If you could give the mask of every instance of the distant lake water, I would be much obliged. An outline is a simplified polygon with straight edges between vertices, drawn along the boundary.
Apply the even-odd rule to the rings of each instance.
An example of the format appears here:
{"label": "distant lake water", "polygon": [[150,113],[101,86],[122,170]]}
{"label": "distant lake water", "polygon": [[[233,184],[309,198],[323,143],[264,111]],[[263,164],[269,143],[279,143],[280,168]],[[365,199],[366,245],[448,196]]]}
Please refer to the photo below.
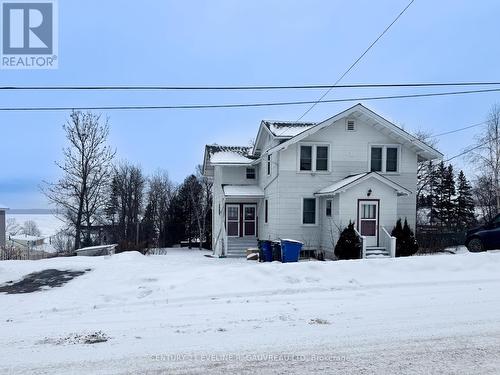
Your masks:
{"label": "distant lake water", "polygon": [[14,218],[18,224],[22,226],[25,221],[32,220],[36,223],[42,234],[42,236],[46,237],[55,235],[59,230],[65,227],[65,225],[56,215],[49,213],[10,213],[7,210],[6,216],[7,220],[11,218]]}

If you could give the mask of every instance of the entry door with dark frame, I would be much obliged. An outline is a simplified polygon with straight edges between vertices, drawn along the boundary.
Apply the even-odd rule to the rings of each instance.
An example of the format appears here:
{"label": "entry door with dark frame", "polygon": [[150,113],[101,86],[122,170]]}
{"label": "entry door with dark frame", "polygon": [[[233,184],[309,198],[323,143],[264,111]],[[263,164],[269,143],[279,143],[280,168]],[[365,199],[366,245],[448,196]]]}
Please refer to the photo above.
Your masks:
{"label": "entry door with dark frame", "polygon": [[233,204],[226,204],[226,225],[227,235],[230,237],[243,237],[247,236],[252,237],[256,236],[257,232],[257,204],[245,204],[235,203]]}
{"label": "entry door with dark frame", "polygon": [[244,204],[243,207],[243,235],[246,236],[255,236],[256,234],[256,205],[254,204]]}
{"label": "entry door with dark frame", "polygon": [[367,242],[367,246],[378,246],[379,222],[379,200],[358,200],[358,229],[361,235],[366,237]]}
{"label": "entry door with dark frame", "polygon": [[226,225],[227,235],[230,237],[240,237],[240,204],[226,204]]}

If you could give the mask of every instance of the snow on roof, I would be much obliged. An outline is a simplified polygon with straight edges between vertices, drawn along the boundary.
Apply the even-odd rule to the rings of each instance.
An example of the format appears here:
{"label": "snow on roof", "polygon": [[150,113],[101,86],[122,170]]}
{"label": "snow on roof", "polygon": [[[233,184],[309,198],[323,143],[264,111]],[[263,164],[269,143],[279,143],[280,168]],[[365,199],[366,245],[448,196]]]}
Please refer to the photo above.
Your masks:
{"label": "snow on roof", "polygon": [[334,193],[348,185],[363,177],[367,175],[369,173],[360,173],[362,174],[358,174],[350,176],[349,176],[333,184],[320,190],[315,194],[319,194],[317,195],[323,194]]}
{"label": "snow on roof", "polygon": [[379,174],[375,172],[367,172],[350,176],[349,176],[333,184],[318,191],[315,195],[333,195],[349,188],[370,178],[374,178],[392,188],[397,191],[398,195],[407,195],[411,194],[411,191],[400,185]]}
{"label": "snow on roof", "polygon": [[8,210],[8,207],[7,206],[0,203],[0,211]]}
{"label": "snow on roof", "polygon": [[313,122],[301,122],[279,121],[270,121],[264,120],[263,122],[265,125],[274,136],[281,137],[293,137],[299,134],[304,131],[310,129],[317,124]]}
{"label": "snow on roof", "polygon": [[35,241],[44,240],[45,238],[46,237],[37,236],[27,235],[21,234],[23,235],[16,235],[8,237],[12,240],[17,241]]}
{"label": "snow on roof", "polygon": [[210,162],[210,164],[251,164],[254,160],[250,155],[251,147],[243,146],[226,146],[214,144],[212,145],[206,145],[206,158],[205,160]]}
{"label": "snow on roof", "polygon": [[248,158],[244,156],[239,153],[232,151],[223,151],[221,152],[217,152],[212,155],[210,161],[213,164],[249,164],[253,162],[253,160]]}
{"label": "snow on roof", "polygon": [[253,185],[225,185],[223,188],[225,197],[264,197],[264,192],[259,186]]}

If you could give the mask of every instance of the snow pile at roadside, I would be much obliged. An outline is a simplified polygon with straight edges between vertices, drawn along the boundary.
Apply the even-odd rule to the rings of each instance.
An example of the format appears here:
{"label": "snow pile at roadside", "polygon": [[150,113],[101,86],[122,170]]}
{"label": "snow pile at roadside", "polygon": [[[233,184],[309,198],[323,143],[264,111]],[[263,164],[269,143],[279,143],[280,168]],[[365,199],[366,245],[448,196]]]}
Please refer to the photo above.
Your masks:
{"label": "snow pile at roadside", "polygon": [[[370,352],[368,356],[390,354],[387,348],[427,341],[433,344],[438,337],[453,348],[471,338],[482,345],[497,345],[486,335],[500,330],[500,319],[494,313],[500,309],[500,252],[356,261],[280,263],[259,263],[242,259],[219,259],[204,257],[208,252],[196,250],[168,249],[167,255],[144,256],[134,251],[111,256],[58,258],[35,261],[0,261],[0,283],[19,280],[25,275],[47,269],[89,271],[59,287],[26,294],[0,294],[0,373],[79,373],[144,373],[156,368],[168,368],[176,363],[152,361],[155,357],[169,354],[258,353],[273,351],[314,353],[317,349],[337,351],[341,348],[354,361],[361,347]],[[191,362],[188,358],[185,363],[179,363],[181,374]]]}
{"label": "snow pile at roadside", "polygon": [[144,256],[136,252],[127,252],[111,256],[58,258],[38,261],[10,261],[0,262],[0,283],[18,279],[29,273],[49,268],[79,270],[91,268],[91,272],[70,282],[66,287],[32,295],[28,301],[23,297],[9,296],[4,305],[19,309],[25,305],[31,309],[35,306],[41,308],[46,307],[75,306],[91,304],[106,305],[117,301],[121,303],[142,300],[168,300],[184,299],[192,297],[205,298],[234,294],[270,294],[279,291],[296,291],[342,289],[365,286],[369,287],[440,282],[449,282],[498,278],[500,274],[500,254],[491,252],[475,254],[387,259],[372,261],[303,262],[283,264],[279,263],[260,263],[237,259],[217,259],[204,257],[201,251],[172,249],[164,256]]}

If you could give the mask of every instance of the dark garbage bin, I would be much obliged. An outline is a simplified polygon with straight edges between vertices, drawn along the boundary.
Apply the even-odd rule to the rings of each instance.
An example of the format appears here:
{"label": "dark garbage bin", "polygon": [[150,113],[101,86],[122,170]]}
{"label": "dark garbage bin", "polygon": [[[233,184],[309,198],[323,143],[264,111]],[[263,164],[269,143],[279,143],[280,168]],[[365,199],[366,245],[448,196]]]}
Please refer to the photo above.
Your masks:
{"label": "dark garbage bin", "polygon": [[273,260],[273,256],[272,245],[271,241],[267,240],[263,240],[259,241],[259,258],[261,262],[272,262]]}
{"label": "dark garbage bin", "polygon": [[303,245],[304,244],[298,241],[286,239],[281,240],[282,258],[282,263],[293,262],[299,262],[300,253]]}
{"label": "dark garbage bin", "polygon": [[279,241],[276,241],[272,242],[272,260],[275,261],[282,261],[282,255],[281,244]]}

